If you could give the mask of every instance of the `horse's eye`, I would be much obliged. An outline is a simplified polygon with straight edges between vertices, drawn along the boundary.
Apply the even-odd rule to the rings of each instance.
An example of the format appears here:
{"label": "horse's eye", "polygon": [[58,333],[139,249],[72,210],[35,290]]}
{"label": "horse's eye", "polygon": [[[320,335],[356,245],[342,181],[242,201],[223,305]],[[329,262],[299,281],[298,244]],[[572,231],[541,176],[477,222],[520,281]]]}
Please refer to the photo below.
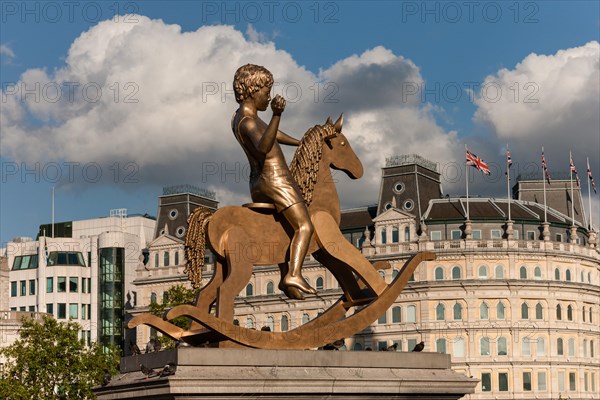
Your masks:
{"label": "horse's eye", "polygon": [[341,146],[345,146],[346,142],[345,144],[345,141],[341,141],[340,144]]}

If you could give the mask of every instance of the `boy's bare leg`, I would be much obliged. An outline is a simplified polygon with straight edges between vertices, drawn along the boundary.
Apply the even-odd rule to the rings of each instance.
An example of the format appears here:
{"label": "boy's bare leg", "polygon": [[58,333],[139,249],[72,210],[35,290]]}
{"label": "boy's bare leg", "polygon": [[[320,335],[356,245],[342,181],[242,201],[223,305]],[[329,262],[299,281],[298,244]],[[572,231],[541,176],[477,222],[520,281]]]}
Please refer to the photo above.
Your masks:
{"label": "boy's bare leg", "polygon": [[306,256],[314,229],[311,222],[305,203],[297,203],[282,211],[284,217],[292,227],[295,232],[290,245],[290,258],[288,271],[282,279],[280,285],[281,290],[290,287],[294,287],[306,293],[316,294],[316,290],[309,285],[303,277],[301,273],[302,264]]}

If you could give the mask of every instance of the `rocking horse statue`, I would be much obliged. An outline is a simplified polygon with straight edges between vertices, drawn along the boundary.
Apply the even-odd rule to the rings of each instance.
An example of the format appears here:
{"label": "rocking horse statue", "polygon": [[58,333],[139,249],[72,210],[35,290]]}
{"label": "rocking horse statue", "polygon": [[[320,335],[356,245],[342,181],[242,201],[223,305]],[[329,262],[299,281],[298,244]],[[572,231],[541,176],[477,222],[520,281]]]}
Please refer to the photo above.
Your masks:
{"label": "rocking horse statue", "polygon": [[[285,100],[278,95],[271,102],[273,117],[268,125],[257,117],[257,111],[264,111],[268,108],[273,78],[268,70],[251,64],[239,68],[234,79],[234,90],[240,107],[233,116],[232,129],[248,158],[251,167],[250,186],[253,203],[242,206],[226,206],[213,213],[203,208],[197,208],[189,217],[186,239],[187,273],[194,287],[200,287],[206,246],[216,255],[214,276],[199,292],[194,305],[181,305],[167,311],[162,319],[151,314],[141,314],[128,323],[129,329],[145,323],[172,338],[194,345],[209,343],[219,347],[244,347],[282,349],[302,349],[315,348],[361,331],[378,318],[394,302],[416,268],[423,261],[436,259],[433,253],[420,252],[407,261],[392,283],[388,285],[362,253],[345,239],[339,228],[340,218],[340,204],[331,169],[341,170],[353,179],[361,178],[364,168],[342,132],[343,116],[333,123],[330,117],[324,125],[317,125],[309,129],[300,142],[278,130],[280,117],[285,107]],[[254,266],[279,264],[282,276],[279,287],[289,298],[303,300],[305,294],[317,293],[301,275],[302,262],[308,253],[332,272],[344,293],[339,300],[317,318],[287,332],[256,331],[234,324],[234,299],[250,280]],[[288,170],[279,143],[299,146]],[[184,330],[167,321],[185,315],[193,320],[189,330]],[[350,309],[359,306],[352,315],[347,315]]]}

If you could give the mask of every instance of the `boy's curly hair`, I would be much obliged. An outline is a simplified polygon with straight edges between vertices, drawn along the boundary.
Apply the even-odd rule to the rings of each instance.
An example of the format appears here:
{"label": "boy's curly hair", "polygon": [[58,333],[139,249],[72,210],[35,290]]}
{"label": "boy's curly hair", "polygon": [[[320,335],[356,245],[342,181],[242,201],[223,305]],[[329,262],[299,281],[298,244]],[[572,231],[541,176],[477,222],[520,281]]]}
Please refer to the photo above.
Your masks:
{"label": "boy's curly hair", "polygon": [[234,76],[233,86],[236,100],[239,103],[251,97],[252,94],[257,91],[266,86],[272,86],[274,81],[272,74],[264,67],[252,64],[248,64],[238,68]]}

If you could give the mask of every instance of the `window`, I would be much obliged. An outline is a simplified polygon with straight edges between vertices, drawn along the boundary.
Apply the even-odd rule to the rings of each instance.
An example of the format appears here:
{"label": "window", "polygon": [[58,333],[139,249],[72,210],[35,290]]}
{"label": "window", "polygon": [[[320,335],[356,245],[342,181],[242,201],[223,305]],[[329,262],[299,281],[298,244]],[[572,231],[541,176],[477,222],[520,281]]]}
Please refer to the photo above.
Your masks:
{"label": "window", "polygon": [[67,287],[66,278],[67,277],[58,277],[57,280],[57,292],[61,293],[62,292],[66,292]]}
{"label": "window", "polygon": [[497,265],[495,268],[495,278],[498,279],[503,279],[504,277],[503,270],[503,266],[501,265]]}
{"label": "window", "polygon": [[246,328],[250,329],[254,328],[254,321],[251,317],[247,317],[246,322]]}
{"label": "window", "polygon": [[408,351],[412,351],[415,347],[417,343],[417,340],[415,339],[408,339],[407,342],[407,349]]}
{"label": "window", "polygon": [[540,391],[545,391],[547,390],[546,379],[546,372],[544,371],[538,371],[537,376],[537,390]]}
{"label": "window", "polygon": [[591,272],[588,272],[587,277],[587,281],[590,285],[591,283]]}
{"label": "window", "polygon": [[284,332],[288,331],[289,329],[289,320],[287,315],[282,315],[281,320],[281,331]]}
{"label": "window", "polygon": [[316,289],[323,289],[324,287],[324,281],[322,277],[318,277],[316,280]]}
{"label": "window", "polygon": [[536,352],[537,356],[545,356],[545,341],[543,337],[538,337],[537,341],[537,345]]}
{"label": "window", "polygon": [[405,322],[416,322],[416,306],[414,305],[409,305],[407,308],[407,321]]}
{"label": "window", "polygon": [[403,183],[399,182],[398,182],[394,185],[394,189],[393,189],[395,193],[399,194],[403,192],[405,187]]}
{"label": "window", "polygon": [[561,278],[560,270],[557,267],[555,270],[555,280],[559,281]]}
{"label": "window", "polygon": [[[176,251],[174,257],[174,261],[175,265],[179,265],[179,251]],[[183,235],[183,231],[182,233],[181,237]]]}
{"label": "window", "polygon": [[453,319],[456,320],[462,320],[462,305],[459,303],[455,303],[455,304],[453,307]]}
{"label": "window", "polygon": [[523,265],[520,269],[520,279],[527,279],[527,268],[524,266]]}
{"label": "window", "polygon": [[164,254],[164,265],[165,267],[169,266],[169,252],[165,251]]}
{"label": "window", "polygon": [[452,279],[455,280],[460,279],[461,277],[461,271],[460,267],[456,266],[452,268]]}
{"label": "window", "polygon": [[34,280],[29,280],[29,295],[34,295],[36,294],[35,289],[36,285],[36,281]]}
{"label": "window", "polygon": [[556,307],[556,319],[560,321],[561,319],[562,321],[562,308],[560,304],[559,303]]}
{"label": "window", "polygon": [[530,391],[532,390],[531,377],[531,372],[523,372],[523,390],[526,391]]}
{"label": "window", "polygon": [[414,207],[414,204],[412,200],[406,200],[403,204],[403,209],[407,211],[411,211]]}
{"label": "window", "polygon": [[410,240],[410,229],[407,225],[404,230],[404,240],[405,242],[409,242]]}
{"label": "window", "polygon": [[482,373],[481,375],[481,379],[482,391],[485,392],[489,392],[492,390],[491,385],[491,373]]}
{"label": "window", "polygon": [[78,292],[78,277],[70,277],[69,280],[69,292],[74,293]]}
{"label": "window", "polygon": [[274,330],[274,318],[272,316],[268,316],[270,317],[267,317],[266,325],[270,330],[272,333]]}
{"label": "window", "polygon": [[87,306],[84,304],[82,304],[81,307],[81,319],[84,320],[88,319],[87,310]]}
{"label": "window", "polygon": [[401,321],[401,308],[398,306],[392,308],[392,322],[395,323],[400,323]]}
{"label": "window", "polygon": [[557,341],[557,355],[564,355],[564,345],[563,340],[562,338],[558,338]]}
{"label": "window", "polygon": [[157,302],[157,294],[153,292],[152,291],[150,298],[150,302],[156,304]]}
{"label": "window", "polygon": [[594,341],[592,340],[590,340],[590,357],[593,358],[594,358]]}
{"label": "window", "polygon": [[475,240],[481,240],[481,230],[477,230],[475,229],[473,230],[472,231],[472,238]]}
{"label": "window", "polygon": [[460,230],[451,230],[451,240],[460,240],[462,237],[462,231]]}
{"label": "window", "polygon": [[575,353],[576,350],[575,347],[575,339],[573,338],[569,338],[568,343],[568,354],[569,356],[573,356],[577,355]]}
{"label": "window", "polygon": [[555,241],[558,242],[562,242],[563,240],[563,235],[559,233],[557,233],[555,237]]}
{"label": "window", "polygon": [[589,322],[591,323],[593,322],[592,317],[592,308],[590,305],[588,314],[589,316]]}
{"label": "window", "polygon": [[527,240],[535,240],[535,231],[527,231]]}
{"label": "window", "polygon": [[378,344],[377,349],[378,347],[378,351],[386,351],[388,346],[387,341],[378,341],[377,344]]}
{"label": "window", "polygon": [[489,308],[487,304],[486,303],[482,303],[480,306],[480,319],[483,320],[488,320],[489,318]]}
{"label": "window", "polygon": [[392,229],[392,243],[398,243],[399,241],[399,232],[398,227],[394,226]]}
{"label": "window", "polygon": [[446,340],[443,338],[438,338],[436,341],[436,352],[441,353],[446,353]]}
{"label": "window", "polygon": [[570,269],[567,269],[566,271],[565,280],[567,281],[571,281],[571,273]]}
{"label": "window", "polygon": [[484,356],[485,355],[490,355],[490,339],[487,337],[482,337],[480,340],[480,355]]}
{"label": "window", "polygon": [[490,235],[491,239],[500,239],[502,238],[501,234],[501,230],[496,229],[492,229],[490,232]]}
{"label": "window", "polygon": [[444,271],[442,267],[437,267],[434,274],[435,276],[435,280],[443,280],[444,278]]}
{"label": "window", "polygon": [[386,244],[387,242],[387,233],[385,229],[384,228],[381,232],[381,242],[382,244]]}
{"label": "window", "polygon": [[159,267],[159,255],[157,252],[155,255],[155,261],[154,263],[155,267]]}
{"label": "window", "polygon": [[585,282],[585,278],[584,273],[585,272],[581,271],[580,280],[583,284]]}
{"label": "window", "polygon": [[587,357],[587,339],[583,339],[583,357]]}
{"label": "window", "polygon": [[500,373],[498,373],[498,377],[499,391],[508,391],[508,373],[504,372]]}
{"label": "window", "polygon": [[49,303],[47,304],[46,305],[46,312],[49,314],[54,315],[53,304],[54,303]]}
{"label": "window", "polygon": [[442,240],[441,231],[431,231],[430,233],[430,237],[432,241],[437,241]]}
{"label": "window", "polygon": [[60,319],[66,319],[66,304],[64,303],[58,303],[57,306],[57,318]]}
{"label": "window", "polygon": [[567,308],[567,319],[568,321],[572,321],[573,319],[573,308],[570,304]]}
{"label": "window", "polygon": [[519,230],[515,229],[513,231],[513,240],[519,240]]}
{"label": "window", "polygon": [[529,317],[528,313],[529,309],[528,305],[526,303],[522,303],[521,308],[521,319],[528,319]]}
{"label": "window", "polygon": [[305,324],[309,322],[310,320],[310,318],[308,314],[306,313],[304,313],[302,319],[302,323]]}
{"label": "window", "polygon": [[[267,284],[266,289],[266,293],[269,295],[274,293],[274,283],[271,281],[270,280]],[[322,286],[321,288],[317,287],[317,289],[322,289]]]}
{"label": "window", "polygon": [[16,281],[12,281],[11,284],[11,297],[16,297],[17,295],[17,283]]}
{"label": "window", "polygon": [[20,296],[26,296],[27,293],[26,288],[26,281],[24,280],[22,281],[20,281]]}
{"label": "window", "polygon": [[483,265],[481,265],[478,270],[478,275],[480,279],[484,279],[488,277],[487,266]]}
{"label": "window", "polygon": [[362,351],[363,347],[361,343],[356,342],[354,345],[353,350],[356,351]]}
{"label": "window", "polygon": [[497,355],[502,356],[506,356],[508,352],[508,342],[506,338],[507,337],[499,337],[497,343]]}
{"label": "window", "polygon": [[436,306],[436,320],[441,321],[445,320],[445,306],[441,303]]}
{"label": "window", "polygon": [[534,269],[534,279],[539,280],[542,278],[541,269],[539,266],[536,266]]}
{"label": "window", "polygon": [[504,302],[499,302],[496,307],[496,318],[500,320],[504,320],[505,318],[505,307],[503,303]]}
{"label": "window", "polygon": [[387,322],[387,309],[378,319],[378,324],[386,324]]}
{"label": "window", "polygon": [[460,338],[456,338],[453,344],[453,356],[456,357],[464,357],[465,355],[465,342],[463,338],[459,337]]}
{"label": "window", "polygon": [[569,372],[569,390],[571,391],[575,391],[576,389],[576,373],[574,372]]}
{"label": "window", "polygon": [[536,306],[535,310],[536,315],[536,319],[538,320],[542,320],[543,318],[543,306],[540,304],[542,303],[537,303]]}
{"label": "window", "polygon": [[402,352],[402,340],[393,340],[393,344],[397,345],[396,346],[396,352]]}
{"label": "window", "polygon": [[253,294],[253,286],[250,282],[248,285],[247,283],[246,290],[246,296],[252,296]]}
{"label": "window", "polygon": [[69,303],[69,317],[75,319],[79,318],[78,317],[78,311],[79,305],[75,303],[71,303],[70,305]]}
{"label": "window", "polygon": [[397,269],[393,269],[392,274],[392,280],[396,278],[399,272]]}
{"label": "window", "polygon": [[531,355],[530,340],[528,337],[526,337],[522,339],[522,346],[521,355],[524,356],[529,356]]}
{"label": "window", "polygon": [[563,392],[565,389],[565,372],[563,371],[559,371],[558,374],[558,385],[559,391]]}
{"label": "window", "polygon": [[582,308],[582,321],[585,322],[586,322],[586,308],[584,305]]}

